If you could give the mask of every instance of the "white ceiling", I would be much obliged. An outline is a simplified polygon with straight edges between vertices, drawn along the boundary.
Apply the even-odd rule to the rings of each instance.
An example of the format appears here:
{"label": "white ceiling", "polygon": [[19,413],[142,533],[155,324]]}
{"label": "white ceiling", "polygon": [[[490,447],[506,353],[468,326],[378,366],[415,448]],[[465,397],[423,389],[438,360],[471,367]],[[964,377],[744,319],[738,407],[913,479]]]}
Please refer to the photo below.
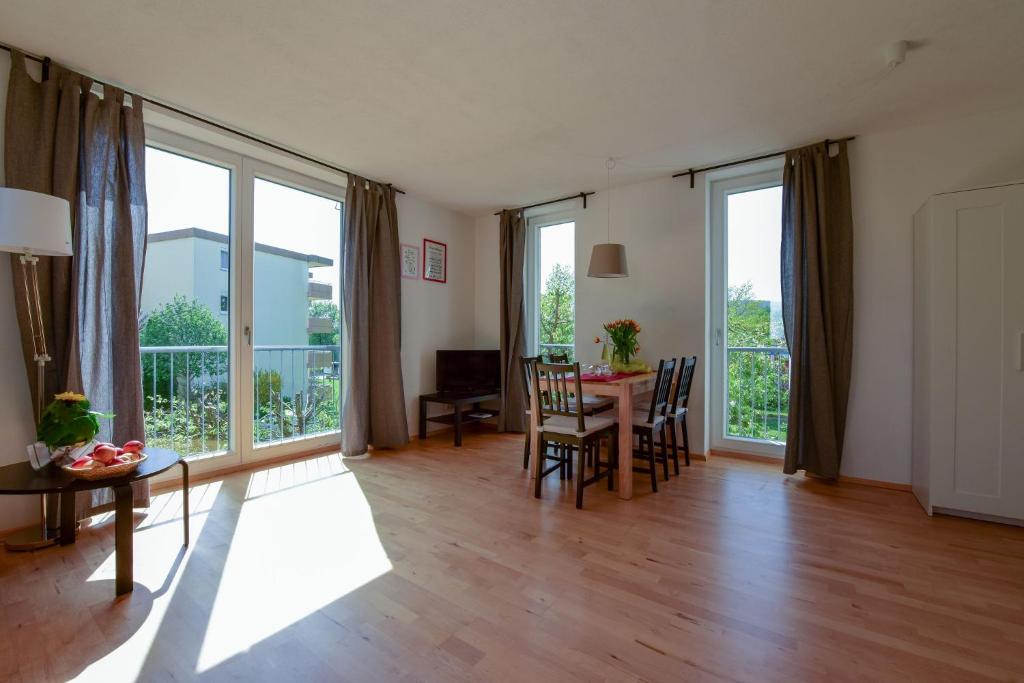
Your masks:
{"label": "white ceiling", "polygon": [[[620,156],[616,184],[821,139],[1024,102],[1024,2],[1017,0],[512,0],[302,0],[163,0],[127,1],[5,0],[0,7],[0,39],[91,73],[397,185],[417,195],[472,214],[605,186],[605,157]],[[889,73],[882,55],[886,44],[899,38],[918,43],[903,66]]]}

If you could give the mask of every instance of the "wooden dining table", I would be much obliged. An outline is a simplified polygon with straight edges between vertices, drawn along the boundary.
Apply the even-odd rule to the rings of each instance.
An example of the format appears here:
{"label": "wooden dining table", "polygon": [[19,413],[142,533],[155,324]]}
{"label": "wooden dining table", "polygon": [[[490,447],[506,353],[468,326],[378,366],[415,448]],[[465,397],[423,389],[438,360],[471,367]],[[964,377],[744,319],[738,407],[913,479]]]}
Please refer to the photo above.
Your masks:
{"label": "wooden dining table", "polygon": [[[619,430],[618,440],[619,468],[617,487],[619,498],[626,500],[632,499],[633,489],[633,441],[632,424],[635,396],[653,390],[657,374],[653,371],[624,377],[608,381],[581,381],[581,388],[584,395],[612,397],[617,400],[617,411]],[[542,460],[540,456],[540,441],[538,437],[538,407],[536,403],[536,392],[532,392],[530,418],[531,442],[531,473],[533,478],[539,476]]]}

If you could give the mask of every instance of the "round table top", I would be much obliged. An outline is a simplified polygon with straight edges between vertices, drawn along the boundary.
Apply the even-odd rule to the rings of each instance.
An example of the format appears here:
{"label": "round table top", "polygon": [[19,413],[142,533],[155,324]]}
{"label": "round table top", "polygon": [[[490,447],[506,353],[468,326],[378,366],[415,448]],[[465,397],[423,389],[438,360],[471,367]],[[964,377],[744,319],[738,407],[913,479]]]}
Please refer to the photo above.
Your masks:
{"label": "round table top", "polygon": [[131,474],[107,479],[93,480],[77,479],[52,463],[39,471],[34,470],[27,460],[22,462],[0,467],[0,494],[35,494],[90,490],[126,484],[154,476],[179,463],[182,459],[178,453],[166,449],[146,447],[143,452],[148,456]]}

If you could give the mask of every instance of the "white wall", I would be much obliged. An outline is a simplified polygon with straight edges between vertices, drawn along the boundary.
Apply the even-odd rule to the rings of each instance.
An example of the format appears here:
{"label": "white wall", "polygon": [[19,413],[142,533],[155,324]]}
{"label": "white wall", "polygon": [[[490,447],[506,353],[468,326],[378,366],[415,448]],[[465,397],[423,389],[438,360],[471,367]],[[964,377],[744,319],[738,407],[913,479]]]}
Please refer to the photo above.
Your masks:
{"label": "white wall", "polygon": [[1024,178],[1024,108],[1018,108],[861,135],[850,144],[855,242],[855,326],[853,372],[843,468],[845,475],[903,483],[910,482],[912,321],[912,215],[928,196],[940,192]]}
{"label": "white wall", "polygon": [[[853,373],[842,473],[847,476],[901,483],[910,482],[912,302],[911,216],[929,195],[942,191],[1024,178],[1024,109],[1019,108],[871,133],[863,132],[850,144],[855,241],[855,327]],[[603,240],[605,192],[593,196],[586,211],[577,211],[577,352],[583,361],[592,355],[589,341],[601,321],[627,314],[637,319],[645,329],[640,341],[645,359],[696,352],[707,369],[704,347],[705,190],[700,175],[693,190],[686,179],[661,179],[613,189],[612,213],[613,239],[626,242],[631,274],[626,280],[594,280],[584,277],[592,242]],[[493,347],[498,341],[498,250],[497,219],[488,215],[476,219],[476,345]],[[704,450],[704,372],[696,377],[691,401],[694,450]]]}
{"label": "white wall", "polygon": [[[410,434],[417,434],[418,395],[434,391],[435,385],[435,352],[439,349],[466,349],[474,347],[475,259],[473,220],[469,217],[437,206],[408,195],[397,195],[400,241],[419,247],[422,271],[422,240],[426,238],[447,243],[447,283],[441,283],[419,280],[402,280],[402,367]],[[444,426],[428,424],[428,430],[437,430]],[[440,412],[432,406],[431,415]]]}

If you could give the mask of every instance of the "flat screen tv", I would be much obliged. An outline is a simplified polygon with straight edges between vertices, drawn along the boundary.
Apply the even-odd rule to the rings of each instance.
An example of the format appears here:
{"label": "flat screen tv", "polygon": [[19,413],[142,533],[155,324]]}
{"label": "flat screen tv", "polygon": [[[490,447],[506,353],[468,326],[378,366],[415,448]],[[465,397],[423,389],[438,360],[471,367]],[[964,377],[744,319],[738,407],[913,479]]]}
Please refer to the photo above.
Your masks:
{"label": "flat screen tv", "polygon": [[500,355],[498,350],[437,350],[436,355],[436,391],[451,394],[484,393],[494,393],[500,391]]}

